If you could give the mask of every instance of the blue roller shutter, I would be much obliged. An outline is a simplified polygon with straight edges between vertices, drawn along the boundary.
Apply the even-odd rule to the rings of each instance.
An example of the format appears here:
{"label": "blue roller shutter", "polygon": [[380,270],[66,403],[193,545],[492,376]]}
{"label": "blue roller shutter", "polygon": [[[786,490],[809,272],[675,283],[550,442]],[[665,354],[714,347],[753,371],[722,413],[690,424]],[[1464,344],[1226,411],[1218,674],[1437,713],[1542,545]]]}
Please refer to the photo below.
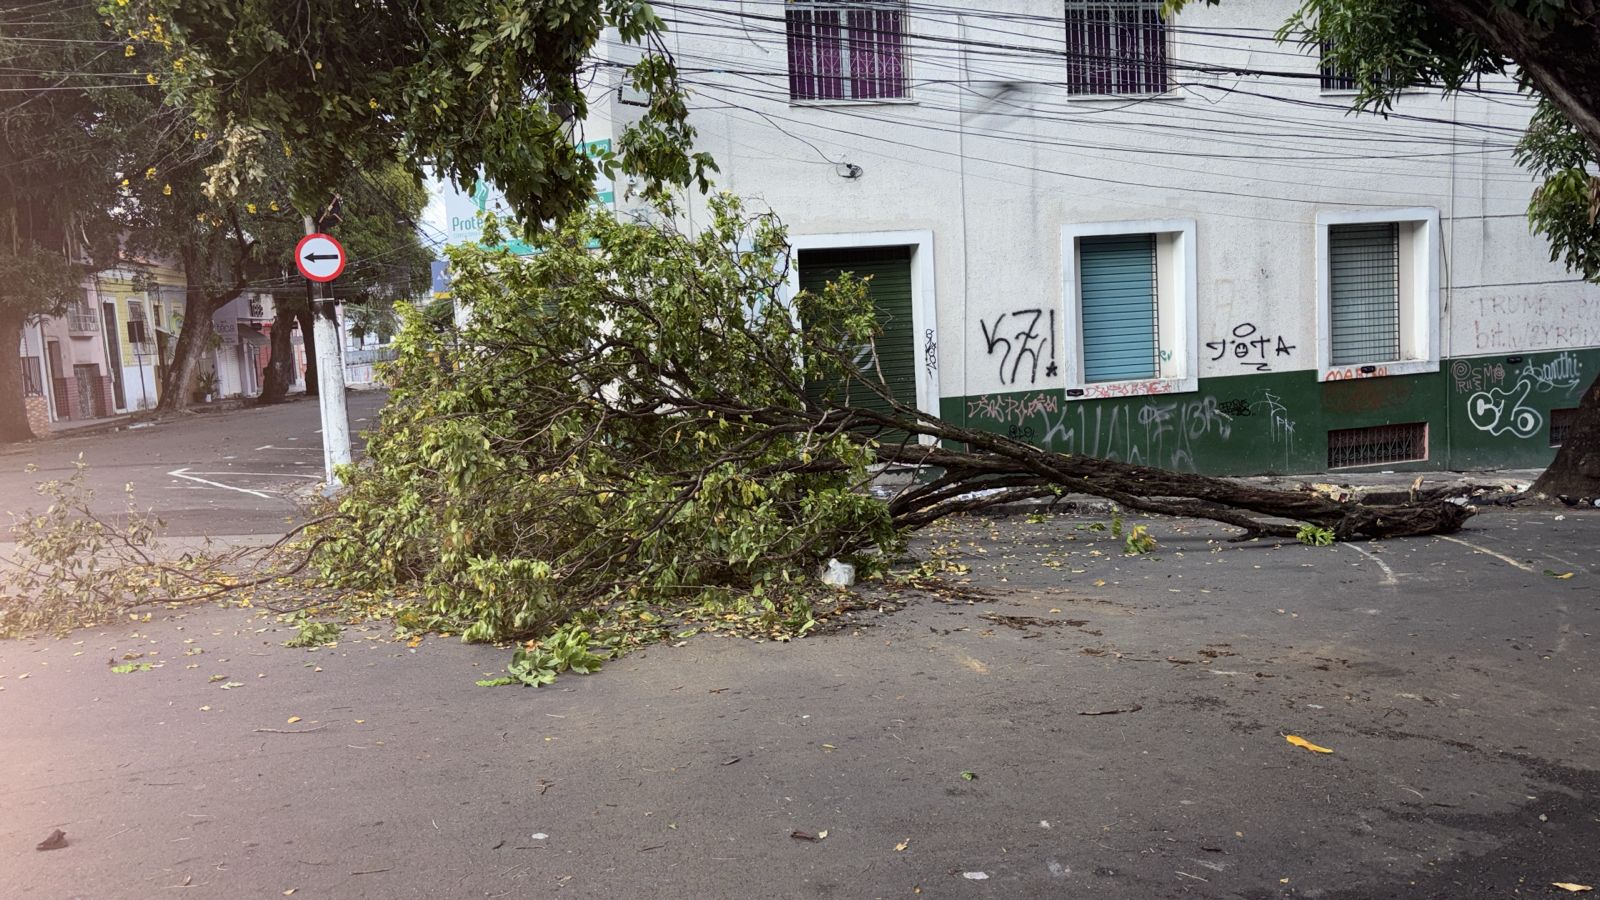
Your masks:
{"label": "blue roller shutter", "polygon": [[1154,378],[1158,373],[1158,333],[1155,235],[1149,234],[1081,238],[1078,243],[1079,281],[1085,382],[1095,383]]}
{"label": "blue roller shutter", "polygon": [[1394,361],[1400,358],[1399,335],[1399,309],[1398,224],[1380,223],[1330,226],[1328,236],[1331,317],[1331,364],[1336,366]]}

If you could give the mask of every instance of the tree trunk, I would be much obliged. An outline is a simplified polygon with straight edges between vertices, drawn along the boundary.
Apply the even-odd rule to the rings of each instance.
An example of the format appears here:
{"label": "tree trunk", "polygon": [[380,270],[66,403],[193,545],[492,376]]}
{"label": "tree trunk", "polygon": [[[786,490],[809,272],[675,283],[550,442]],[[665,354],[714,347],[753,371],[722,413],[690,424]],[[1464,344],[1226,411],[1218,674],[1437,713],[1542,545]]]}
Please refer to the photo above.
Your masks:
{"label": "tree trunk", "polygon": [[262,389],[257,401],[259,405],[283,401],[293,380],[292,369],[294,363],[292,345],[292,329],[295,324],[295,310],[280,301],[275,308],[270,339],[270,354],[264,377]]}
{"label": "tree trunk", "polygon": [[308,304],[305,308],[297,309],[295,313],[301,332],[306,360],[305,384],[307,396],[317,396],[319,391],[314,321],[314,312]]}
{"label": "tree trunk", "polygon": [[207,299],[191,291],[185,302],[184,319],[170,365],[166,368],[166,377],[157,406],[159,411],[180,411],[192,406],[193,389],[196,383],[203,349],[212,331]]}
{"label": "tree trunk", "polygon": [[[25,400],[25,385],[20,355],[12,356],[21,346],[25,317],[0,314],[0,443],[10,443],[30,440],[35,437],[28,422]],[[48,378],[48,368],[42,367]]]}
{"label": "tree trunk", "polygon": [[1581,399],[1576,416],[1553,462],[1530,488],[1530,493],[1576,501],[1583,499],[1594,500],[1600,497],[1600,376],[1596,377]]}

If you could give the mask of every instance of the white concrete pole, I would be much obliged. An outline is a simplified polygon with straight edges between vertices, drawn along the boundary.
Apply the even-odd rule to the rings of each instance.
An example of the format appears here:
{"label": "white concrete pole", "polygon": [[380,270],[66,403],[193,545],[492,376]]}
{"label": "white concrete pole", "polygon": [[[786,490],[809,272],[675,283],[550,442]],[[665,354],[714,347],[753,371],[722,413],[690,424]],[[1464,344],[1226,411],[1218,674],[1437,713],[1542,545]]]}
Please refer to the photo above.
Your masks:
{"label": "white concrete pole", "polygon": [[[311,303],[317,367],[326,483],[329,493],[343,486],[334,469],[351,462],[351,445],[345,394],[344,372],[334,303],[331,297],[324,297],[325,290],[322,285],[308,280],[308,290]],[[316,233],[316,223],[309,214],[304,220],[306,234]]]}

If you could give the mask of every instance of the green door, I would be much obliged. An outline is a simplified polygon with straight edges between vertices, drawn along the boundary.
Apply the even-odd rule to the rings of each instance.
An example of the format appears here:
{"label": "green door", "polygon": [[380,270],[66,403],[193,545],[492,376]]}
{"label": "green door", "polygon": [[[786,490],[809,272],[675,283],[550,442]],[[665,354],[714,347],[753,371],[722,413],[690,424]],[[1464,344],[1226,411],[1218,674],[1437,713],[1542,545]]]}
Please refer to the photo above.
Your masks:
{"label": "green door", "polygon": [[[916,379],[917,375],[916,342],[912,312],[911,269],[911,248],[902,246],[832,250],[801,251],[799,255],[799,275],[801,289],[820,293],[828,282],[837,280],[842,272],[850,272],[859,278],[871,278],[866,288],[882,331],[874,346],[863,346],[857,354],[857,365],[873,378],[872,350],[876,350],[876,364],[891,395],[899,402],[913,407],[917,405]],[[887,411],[888,405],[865,385],[833,383],[813,386],[813,396],[843,397],[854,406]],[[881,434],[878,439],[885,443],[898,443],[907,437],[902,431]]]}

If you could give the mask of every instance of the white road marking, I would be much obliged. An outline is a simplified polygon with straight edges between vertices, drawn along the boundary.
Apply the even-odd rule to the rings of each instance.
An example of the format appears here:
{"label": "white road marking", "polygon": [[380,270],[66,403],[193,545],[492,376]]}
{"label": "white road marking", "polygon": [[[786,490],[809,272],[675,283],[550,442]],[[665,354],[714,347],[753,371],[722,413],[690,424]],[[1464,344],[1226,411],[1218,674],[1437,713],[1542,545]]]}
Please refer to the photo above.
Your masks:
{"label": "white road marking", "polygon": [[1376,555],[1353,543],[1345,543],[1341,545],[1357,552],[1370,559],[1380,567],[1384,573],[1383,585],[1391,586],[1398,584],[1397,577],[1390,567]]}
{"label": "white road marking", "polygon": [[320,448],[310,447],[278,447],[270,444],[255,448],[256,451],[273,450],[291,452],[320,452]]}
{"label": "white road marking", "polygon": [[[270,478],[318,478],[319,476],[304,475],[293,473],[268,473],[254,472],[228,471],[226,472],[200,472],[192,474],[220,477],[231,476],[240,476]],[[189,471],[186,467],[183,471]]]}
{"label": "white road marking", "polygon": [[172,477],[183,479],[216,488],[234,491],[257,497],[261,499],[276,499],[265,493],[257,491],[228,485],[187,474],[189,470],[185,467],[166,473]]}
{"label": "white road marking", "polygon": [[1451,536],[1439,535],[1440,539],[1467,547],[1473,550],[1493,557],[1514,567],[1530,573],[1535,572],[1534,568],[1508,556],[1481,546]]}

